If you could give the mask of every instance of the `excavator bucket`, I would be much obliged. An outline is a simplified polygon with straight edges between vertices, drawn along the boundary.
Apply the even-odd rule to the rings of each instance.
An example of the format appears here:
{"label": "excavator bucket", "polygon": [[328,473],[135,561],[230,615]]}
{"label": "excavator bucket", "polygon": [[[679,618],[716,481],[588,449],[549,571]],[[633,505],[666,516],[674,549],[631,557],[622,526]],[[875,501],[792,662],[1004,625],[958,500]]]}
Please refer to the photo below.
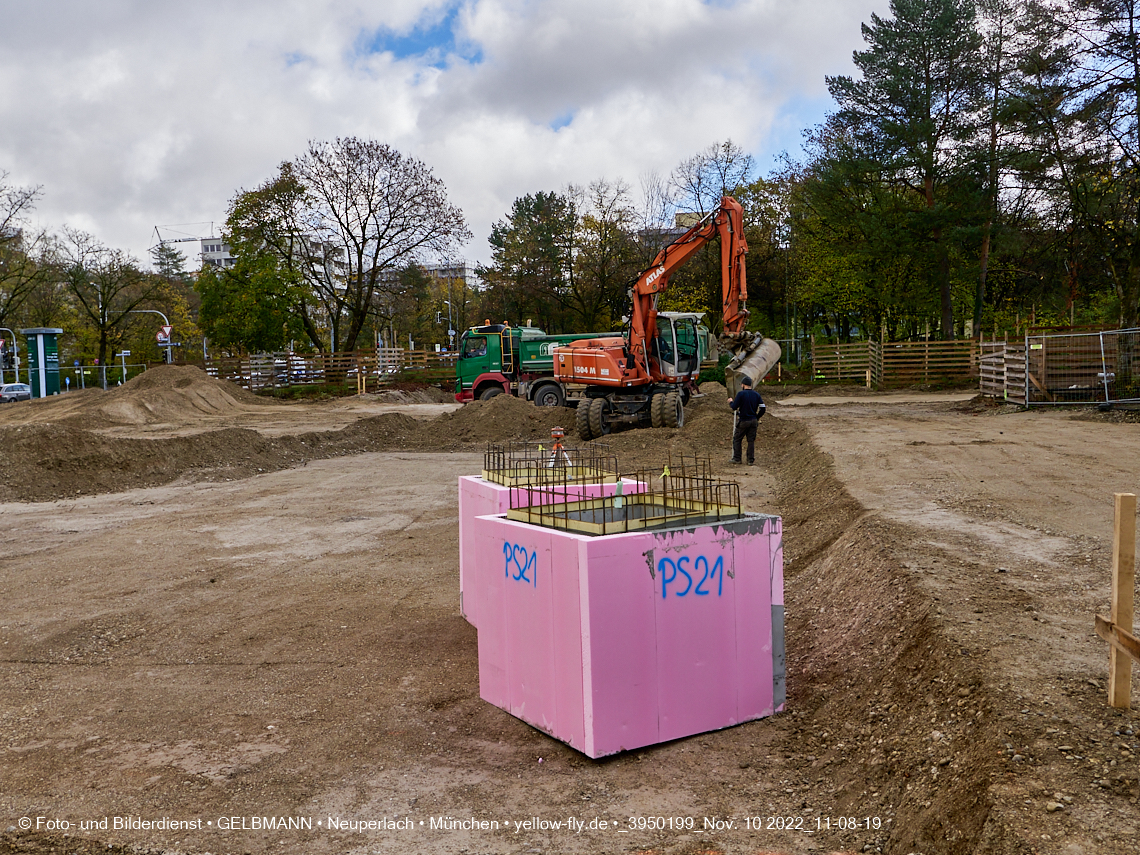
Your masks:
{"label": "excavator bucket", "polygon": [[781,356],[781,350],[777,342],[758,333],[741,333],[722,337],[721,346],[733,352],[734,356],[725,369],[725,377],[728,394],[733,397],[740,391],[740,380],[746,375],[755,387],[778,362]]}

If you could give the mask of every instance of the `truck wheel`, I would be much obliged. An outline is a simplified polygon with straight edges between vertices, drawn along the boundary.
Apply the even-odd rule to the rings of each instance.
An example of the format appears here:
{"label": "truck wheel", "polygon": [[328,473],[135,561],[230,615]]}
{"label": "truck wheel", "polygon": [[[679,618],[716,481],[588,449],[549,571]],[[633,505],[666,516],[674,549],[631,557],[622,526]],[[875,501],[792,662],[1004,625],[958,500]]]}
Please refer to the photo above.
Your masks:
{"label": "truck wheel", "polygon": [[684,422],[684,407],[679,393],[675,391],[670,391],[663,396],[664,400],[664,416],[665,426],[671,428],[679,428],[683,426]]}
{"label": "truck wheel", "polygon": [[596,437],[610,434],[610,425],[606,417],[610,411],[610,406],[608,400],[601,398],[590,399],[588,416],[590,431]]}
{"label": "truck wheel", "polygon": [[536,406],[547,407],[560,407],[564,405],[564,396],[561,387],[553,384],[545,384],[535,394],[533,399]]}
{"label": "truck wheel", "polygon": [[479,394],[479,399],[482,401],[486,401],[504,393],[504,391],[501,386],[494,385],[489,387]]}
{"label": "truck wheel", "polygon": [[656,394],[651,397],[650,406],[651,423],[653,428],[661,428],[665,426],[664,406],[666,394]]}
{"label": "truck wheel", "polygon": [[591,401],[588,399],[584,399],[579,402],[576,412],[576,432],[579,438],[584,441],[590,440],[593,436],[590,426],[589,419],[589,414]]}

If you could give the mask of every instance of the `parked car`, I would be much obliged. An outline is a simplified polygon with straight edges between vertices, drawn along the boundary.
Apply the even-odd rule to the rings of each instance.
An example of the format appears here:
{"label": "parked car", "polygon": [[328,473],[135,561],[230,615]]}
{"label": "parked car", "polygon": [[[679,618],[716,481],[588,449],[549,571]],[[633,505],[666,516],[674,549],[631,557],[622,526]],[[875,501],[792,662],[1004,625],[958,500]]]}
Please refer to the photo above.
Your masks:
{"label": "parked car", "polygon": [[28,384],[22,383],[11,383],[0,385],[0,403],[10,403],[22,400],[31,400],[32,397],[31,388]]}

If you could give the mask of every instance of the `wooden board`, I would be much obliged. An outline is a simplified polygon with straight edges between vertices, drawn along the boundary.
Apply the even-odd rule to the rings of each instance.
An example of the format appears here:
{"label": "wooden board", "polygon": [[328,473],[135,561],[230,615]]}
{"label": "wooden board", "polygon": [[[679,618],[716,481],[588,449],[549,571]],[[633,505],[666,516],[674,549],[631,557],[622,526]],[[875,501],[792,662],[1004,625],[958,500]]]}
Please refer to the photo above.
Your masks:
{"label": "wooden board", "polygon": [[1100,615],[1095,615],[1095,631],[1099,637],[1113,645],[1115,649],[1126,654],[1140,663],[1140,640],[1128,632],[1115,625],[1107,618]]}

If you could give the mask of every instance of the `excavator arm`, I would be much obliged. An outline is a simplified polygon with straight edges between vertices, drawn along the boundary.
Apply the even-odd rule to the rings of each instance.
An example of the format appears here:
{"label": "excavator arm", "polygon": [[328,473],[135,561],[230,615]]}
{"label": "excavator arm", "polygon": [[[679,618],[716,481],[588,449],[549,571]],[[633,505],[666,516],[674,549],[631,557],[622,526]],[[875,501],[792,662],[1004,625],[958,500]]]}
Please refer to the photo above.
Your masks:
{"label": "excavator arm", "polygon": [[[628,338],[608,337],[584,340],[556,349],[555,375],[562,382],[583,384],[596,391],[586,393],[594,405],[602,406],[599,388],[607,389],[609,411],[598,410],[593,417],[600,424],[620,407],[620,418],[641,420],[651,402],[668,393],[661,390],[692,382],[696,373],[658,356],[652,342],[658,336],[657,297],[667,289],[671,275],[705,245],[718,237],[721,242],[722,321],[721,345],[735,355],[726,372],[730,394],[735,392],[738,377],[748,375],[755,383],[779,360],[780,350],[776,342],[745,330],[748,314],[745,304],[747,296],[745,264],[747,245],[744,235],[742,206],[732,197],[724,196],[719,207],[658,253],[652,266],[640,274],[630,290],[632,304]],[[619,402],[616,390],[625,390],[634,397]],[[591,427],[582,436],[599,435]]]}
{"label": "excavator arm", "polygon": [[650,267],[641,274],[631,289],[632,307],[630,322],[629,350],[636,369],[648,380],[657,380],[648,357],[652,338],[657,335],[656,306],[658,295],[667,289],[670,276],[704,246],[717,237],[721,240],[721,268],[723,335],[734,345],[743,332],[748,315],[745,303],[747,296],[745,259],[748,249],[744,234],[742,206],[732,197],[725,196],[716,210],[711,212],[679,238],[661,250]]}

